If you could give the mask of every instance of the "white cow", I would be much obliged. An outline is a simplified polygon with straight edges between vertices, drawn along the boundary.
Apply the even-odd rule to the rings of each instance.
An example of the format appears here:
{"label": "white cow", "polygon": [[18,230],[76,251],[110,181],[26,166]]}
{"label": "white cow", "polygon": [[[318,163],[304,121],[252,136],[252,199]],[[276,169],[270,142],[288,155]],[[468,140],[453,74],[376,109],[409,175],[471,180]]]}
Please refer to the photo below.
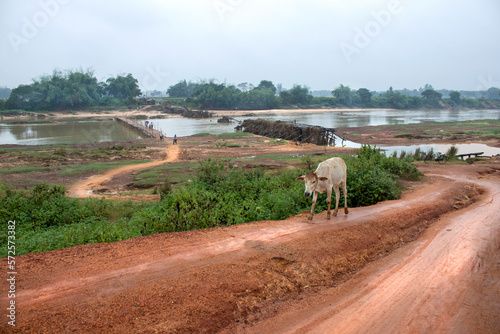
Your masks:
{"label": "white cow", "polygon": [[324,161],[319,164],[315,172],[310,172],[304,176],[300,176],[297,180],[301,181],[305,181],[305,190],[304,195],[309,196],[313,193],[313,200],[309,220],[313,220],[314,210],[318,194],[327,192],[327,205],[328,203],[327,219],[330,219],[330,212],[332,189],[334,189],[336,197],[336,204],[334,212],[334,216],[337,216],[340,195],[339,186],[342,186],[345,202],[344,208],[345,214],[348,214],[347,199],[347,191],[346,184],[347,170],[345,162],[341,158],[335,157]]}

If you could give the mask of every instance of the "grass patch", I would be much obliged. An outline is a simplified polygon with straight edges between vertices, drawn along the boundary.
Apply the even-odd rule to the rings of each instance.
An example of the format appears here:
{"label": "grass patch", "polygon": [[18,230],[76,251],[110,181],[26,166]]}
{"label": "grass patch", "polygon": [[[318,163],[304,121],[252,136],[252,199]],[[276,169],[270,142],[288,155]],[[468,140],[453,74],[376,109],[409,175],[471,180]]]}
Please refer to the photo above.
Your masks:
{"label": "grass patch", "polygon": [[276,154],[272,155],[263,155],[253,159],[266,159],[275,160],[283,162],[287,162],[295,160],[298,161],[300,160],[300,157],[292,155],[284,154],[282,155]]}
{"label": "grass patch", "polygon": [[162,166],[154,168],[153,170],[164,170],[183,169],[187,169],[194,168],[199,166],[199,163],[197,162],[188,162],[190,163],[175,164],[175,163]]}
{"label": "grass patch", "polygon": [[160,172],[152,171],[148,171],[150,172],[145,172],[137,175],[136,174],[135,179],[139,180],[140,179],[157,178],[160,174]]}
{"label": "grass patch", "polygon": [[104,163],[98,163],[86,165],[63,166],[61,167],[66,169],[60,173],[60,175],[67,176],[71,176],[91,171],[105,171],[117,167],[128,165],[144,163],[152,161],[153,160],[127,160],[125,161],[114,162]]}
{"label": "grass patch", "polygon": [[250,136],[253,136],[253,134],[248,132],[236,132],[234,133],[224,133],[219,135],[220,138],[229,139],[234,138],[238,138]]}
{"label": "grass patch", "polygon": [[397,138],[413,138],[413,135],[410,133],[399,133],[401,134],[396,134],[392,137]]}
{"label": "grass patch", "polygon": [[208,133],[199,133],[192,135],[192,137],[196,137],[207,136],[213,136],[212,134]]}
{"label": "grass patch", "polygon": [[153,187],[156,185],[157,185],[162,182],[163,178],[159,177],[157,177],[153,178],[141,179],[134,182],[134,186],[137,187],[141,188],[142,187],[146,187],[148,188]]}
{"label": "grass patch", "polygon": [[154,188],[149,188],[151,189],[147,189],[135,190],[125,191],[119,192],[120,195],[125,196],[129,196],[148,195],[154,195]]}
{"label": "grass patch", "polygon": [[0,169],[0,174],[17,174],[22,173],[39,172],[46,171],[50,169],[58,168],[60,167],[45,167],[25,166],[19,166],[14,168],[6,169]]}

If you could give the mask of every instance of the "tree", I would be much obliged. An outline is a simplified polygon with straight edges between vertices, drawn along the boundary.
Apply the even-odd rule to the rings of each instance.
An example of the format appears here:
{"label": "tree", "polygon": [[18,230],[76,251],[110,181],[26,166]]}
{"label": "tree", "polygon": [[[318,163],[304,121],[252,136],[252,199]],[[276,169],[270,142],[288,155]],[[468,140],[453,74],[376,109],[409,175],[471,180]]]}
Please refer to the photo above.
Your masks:
{"label": "tree", "polygon": [[495,87],[491,87],[486,91],[485,98],[490,99],[500,99],[500,89]]}
{"label": "tree", "polygon": [[434,90],[433,86],[430,84],[425,84],[424,88],[420,88],[421,92],[423,91],[430,90]]}
{"label": "tree", "polygon": [[442,94],[433,90],[429,89],[424,91],[421,94],[424,99],[424,105],[428,107],[435,108],[439,108],[441,107],[440,103],[439,103],[442,97]]}
{"label": "tree", "polygon": [[110,78],[106,80],[107,85],[106,88],[106,94],[110,95],[123,101],[129,101],[138,96],[141,95],[141,91],[138,85],[138,80],[134,78],[130,73],[126,76],[121,76],[119,75],[115,78]]}
{"label": "tree", "polygon": [[460,97],[460,92],[456,91],[451,91],[449,94],[450,99],[457,105],[460,105],[460,101],[461,95]]}
{"label": "tree", "polygon": [[395,92],[391,86],[390,89],[386,92],[385,96],[389,107],[397,109],[403,109],[407,108],[408,101],[407,97],[396,91]]}
{"label": "tree", "polygon": [[243,92],[247,92],[249,90],[248,85],[248,83],[247,82],[241,83],[236,86]]}
{"label": "tree", "polygon": [[288,105],[306,105],[310,104],[313,98],[309,93],[309,89],[305,86],[303,87],[300,85],[294,85],[291,90],[285,91],[281,91],[280,94],[283,104]]}
{"label": "tree", "polygon": [[360,102],[363,107],[370,107],[372,104],[371,97],[372,99],[372,94],[368,89],[364,88],[359,88],[361,89],[358,89],[357,93],[360,99]]}
{"label": "tree", "polygon": [[263,80],[262,80],[256,88],[253,89],[268,89],[272,91],[274,95],[275,94],[276,94],[277,89],[271,81]]}
{"label": "tree", "polygon": [[333,92],[332,90],[332,95],[336,98],[339,103],[345,106],[350,107],[352,106],[353,102],[353,93],[349,87],[344,85],[340,84],[339,88],[338,86]]}
{"label": "tree", "polygon": [[34,80],[31,85],[21,85],[14,89],[6,103],[6,107],[12,109],[21,109],[33,111],[38,110],[77,109],[89,107],[97,104],[101,95],[101,89],[99,84],[94,76],[92,71],[83,72],[79,71],[69,71],[65,73],[55,70],[52,75],[46,75]]}
{"label": "tree", "polygon": [[19,85],[17,88],[13,89],[9,97],[6,102],[5,107],[7,109],[14,109],[33,110],[31,102],[34,98],[34,91],[32,85]]}
{"label": "tree", "polygon": [[188,89],[188,84],[185,79],[176,84],[169,87],[167,91],[167,93],[170,97],[177,98],[185,98],[190,97],[190,93]]}

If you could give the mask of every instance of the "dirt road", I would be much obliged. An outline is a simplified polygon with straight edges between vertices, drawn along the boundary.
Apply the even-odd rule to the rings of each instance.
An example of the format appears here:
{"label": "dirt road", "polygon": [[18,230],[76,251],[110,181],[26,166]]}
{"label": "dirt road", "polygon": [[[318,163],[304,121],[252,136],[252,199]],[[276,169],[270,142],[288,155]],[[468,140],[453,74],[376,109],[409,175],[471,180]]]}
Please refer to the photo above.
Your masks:
{"label": "dirt road", "polygon": [[[499,261],[500,186],[498,179],[485,178],[472,182],[486,191],[483,199],[464,210],[451,212],[442,216],[422,238],[396,252],[379,263],[373,263],[342,287],[327,290],[307,301],[309,307],[305,308],[303,301],[275,317],[239,332],[260,333],[498,333],[500,329],[500,300]],[[459,175],[452,173],[446,176],[458,182],[470,182],[470,175]]]}
{"label": "dirt road", "polygon": [[[79,246],[50,252],[19,256],[17,260],[19,271],[16,298],[18,309],[16,330],[26,333],[156,333],[415,333],[438,332],[469,333],[498,333],[500,271],[498,261],[500,214],[500,169],[498,165],[420,166],[427,175],[424,183],[415,185],[398,200],[361,208],[353,208],[348,216],[342,214],[328,221],[325,213],[317,214],[312,224],[304,214],[281,221],[265,221],[224,228],[142,237],[115,243]],[[6,293],[2,292],[1,307],[6,306]],[[2,321],[0,331],[7,329]]]}
{"label": "dirt road", "polygon": [[[166,158],[159,160],[140,164],[128,165],[112,169],[103,174],[95,175],[83,180],[76,182],[68,189],[67,194],[68,196],[76,198],[93,197],[98,197],[100,195],[94,194],[93,190],[99,187],[103,184],[110,181],[114,177],[118,175],[130,173],[137,170],[155,167],[170,162],[176,161],[180,153],[179,145],[168,145],[166,152]],[[126,196],[121,196],[121,199],[126,199]]]}

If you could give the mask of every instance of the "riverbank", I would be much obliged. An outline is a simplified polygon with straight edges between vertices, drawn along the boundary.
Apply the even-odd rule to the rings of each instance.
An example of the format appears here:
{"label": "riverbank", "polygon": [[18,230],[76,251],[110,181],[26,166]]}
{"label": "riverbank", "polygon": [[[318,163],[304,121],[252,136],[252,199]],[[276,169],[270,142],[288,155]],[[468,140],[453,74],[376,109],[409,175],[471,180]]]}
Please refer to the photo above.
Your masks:
{"label": "riverbank", "polygon": [[[26,115],[2,115],[1,121],[26,120],[34,120],[38,121],[46,119],[60,120],[77,119],[97,119],[121,117],[130,118],[144,118],[162,115],[163,118],[177,118],[183,116],[172,114],[163,113],[154,106],[145,106],[141,109],[89,111],[89,110],[65,112],[52,111],[31,113]],[[320,108],[302,109],[295,108],[291,109],[275,109],[253,110],[206,110],[211,113],[216,117],[226,116],[231,117],[258,116],[285,115],[320,114],[330,112],[337,112],[341,114],[345,112],[357,112],[384,111],[396,111],[399,109],[383,108]],[[460,110],[479,110],[472,108],[464,108]],[[432,111],[427,109],[417,109],[420,111]],[[451,111],[444,109],[439,109],[438,111]],[[399,110],[403,112],[406,110]]]}
{"label": "riverbank", "polygon": [[434,144],[440,143],[445,144],[459,144],[482,143],[494,147],[500,147],[500,120],[472,120],[474,121],[446,122],[418,123],[394,125],[371,126],[357,127],[342,127],[336,129],[336,134],[341,137],[354,142],[363,144],[392,146]]}
{"label": "riverbank", "polygon": [[[86,119],[93,118],[97,119],[118,117],[133,118],[142,116],[147,117],[161,115],[165,118],[177,118],[182,116],[163,113],[151,106],[147,106],[140,109],[134,109],[126,111],[122,110],[113,110],[96,112],[84,111],[77,111],[69,113],[65,112],[56,112],[36,113],[36,117],[27,115],[3,116],[2,120],[6,121],[36,119],[61,119],[65,120],[70,119]],[[278,115],[309,114],[331,112],[362,111],[385,110],[392,110],[394,109],[380,108],[323,108],[319,109],[277,109],[255,110],[207,110],[217,117],[228,116],[233,117],[249,115]]]}

